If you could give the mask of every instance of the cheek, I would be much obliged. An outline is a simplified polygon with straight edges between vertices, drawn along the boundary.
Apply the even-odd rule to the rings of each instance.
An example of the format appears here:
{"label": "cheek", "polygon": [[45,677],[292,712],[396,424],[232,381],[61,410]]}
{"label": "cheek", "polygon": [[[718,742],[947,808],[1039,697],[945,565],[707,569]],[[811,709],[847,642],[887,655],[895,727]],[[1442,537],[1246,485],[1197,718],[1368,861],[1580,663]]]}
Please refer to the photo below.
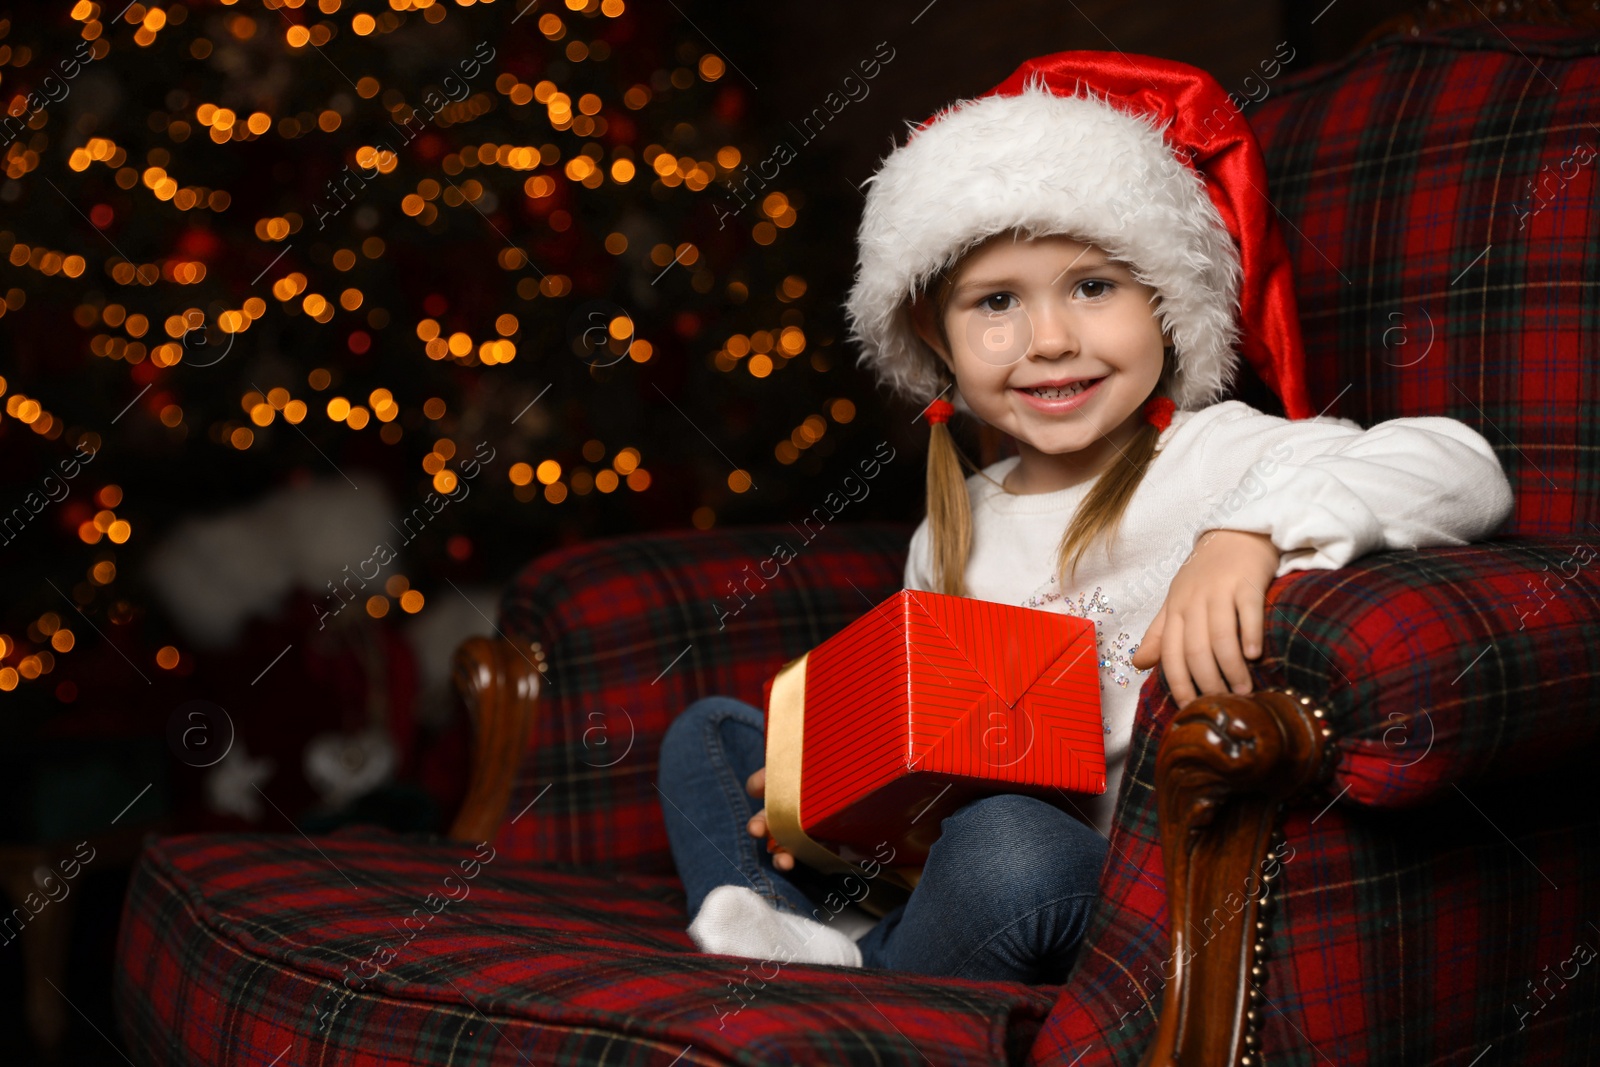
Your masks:
{"label": "cheek", "polygon": [[1118,329],[1114,344],[1125,354],[1122,361],[1125,369],[1147,372],[1152,381],[1159,377],[1163,359],[1163,338],[1158,324],[1146,321],[1135,321],[1124,324]]}
{"label": "cheek", "polygon": [[955,355],[955,376],[958,386],[967,394],[987,393],[1006,389],[1011,367],[995,367],[980,359],[970,350],[958,349]]}
{"label": "cheek", "polygon": [[1015,321],[972,312],[952,314],[946,321],[947,333],[957,379],[966,389],[1004,387],[1015,365],[1026,352],[1031,339],[1027,334],[1025,319],[1021,326]]}

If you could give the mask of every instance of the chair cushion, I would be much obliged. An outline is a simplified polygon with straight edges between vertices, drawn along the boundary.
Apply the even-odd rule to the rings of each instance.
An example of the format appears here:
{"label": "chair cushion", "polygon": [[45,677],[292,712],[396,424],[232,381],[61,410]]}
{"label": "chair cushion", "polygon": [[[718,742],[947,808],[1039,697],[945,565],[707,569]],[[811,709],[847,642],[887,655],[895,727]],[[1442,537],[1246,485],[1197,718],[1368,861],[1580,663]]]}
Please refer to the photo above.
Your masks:
{"label": "chair cushion", "polygon": [[828,522],[829,511],[820,508],[794,525],[680,531],[598,540],[539,556],[522,571],[501,605],[501,630],[514,639],[540,642],[549,664],[546,689],[495,847],[523,859],[665,875],[674,873],[655,783],[660,740],[671,721],[700,696],[729,695],[761,707],[763,685],[780,667],[836,633],[901,586],[911,525]]}
{"label": "chair cushion", "polygon": [[684,930],[682,891],[673,879],[599,875],[520,864],[491,848],[359,828],[312,840],[294,835],[196,835],[155,840],[147,847],[130,884],[120,931],[115,996],[129,1053],[138,1064],[247,1063],[430,1065],[597,1063],[615,1065],[836,1063],[977,1065],[1010,1063],[1030,1044],[1054,998],[1055,988],[928,978],[885,971],[774,964],[696,953]]}
{"label": "chair cushion", "polygon": [[1518,24],[1496,15],[1475,25],[1377,41],[1337,63],[1281,79],[1249,117],[1265,152],[1269,196],[1286,219],[1313,406],[1367,425],[1400,416],[1445,415],[1471,424],[1493,445],[1513,485],[1517,509],[1503,532],[1539,536],[1592,535],[1600,517],[1600,404],[1592,384],[1599,322],[1600,186],[1593,104],[1600,91],[1600,34]]}

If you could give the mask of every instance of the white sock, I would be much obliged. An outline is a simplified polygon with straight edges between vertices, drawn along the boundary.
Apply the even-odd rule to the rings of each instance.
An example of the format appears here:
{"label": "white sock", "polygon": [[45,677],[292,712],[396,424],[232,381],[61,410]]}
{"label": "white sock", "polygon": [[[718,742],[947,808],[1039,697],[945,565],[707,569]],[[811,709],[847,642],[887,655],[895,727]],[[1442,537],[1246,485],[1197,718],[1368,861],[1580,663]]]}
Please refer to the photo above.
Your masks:
{"label": "white sock", "polygon": [[711,890],[687,931],[701,952],[767,960],[858,967],[862,965],[861,950],[847,934],[808,917],[777,910],[751,888],[727,884]]}

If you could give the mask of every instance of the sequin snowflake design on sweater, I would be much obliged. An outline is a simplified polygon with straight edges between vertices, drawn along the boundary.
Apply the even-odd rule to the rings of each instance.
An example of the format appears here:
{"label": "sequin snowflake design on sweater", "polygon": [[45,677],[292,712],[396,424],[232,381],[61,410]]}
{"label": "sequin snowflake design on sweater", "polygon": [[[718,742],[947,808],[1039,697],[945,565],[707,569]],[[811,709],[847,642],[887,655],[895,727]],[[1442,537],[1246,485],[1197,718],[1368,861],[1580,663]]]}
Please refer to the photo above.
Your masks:
{"label": "sequin snowflake design on sweater", "polygon": [[[1105,626],[1100,618],[1093,618],[1101,673],[1100,686],[1103,691],[1107,677],[1121,688],[1126,688],[1132,680],[1141,679],[1149,670],[1134,668],[1130,657],[1137,651],[1138,645],[1127,632],[1120,632],[1108,644]],[[1052,575],[1043,591],[1027,598],[1022,606],[1045,610],[1047,605],[1059,604],[1061,612],[1075,617],[1089,619],[1091,614],[1113,616],[1116,610],[1104,593],[1103,587],[1097,586],[1091,594],[1080,593],[1075,599],[1059,591],[1056,577]],[[1112,726],[1103,718],[1104,731],[1110,735]]]}

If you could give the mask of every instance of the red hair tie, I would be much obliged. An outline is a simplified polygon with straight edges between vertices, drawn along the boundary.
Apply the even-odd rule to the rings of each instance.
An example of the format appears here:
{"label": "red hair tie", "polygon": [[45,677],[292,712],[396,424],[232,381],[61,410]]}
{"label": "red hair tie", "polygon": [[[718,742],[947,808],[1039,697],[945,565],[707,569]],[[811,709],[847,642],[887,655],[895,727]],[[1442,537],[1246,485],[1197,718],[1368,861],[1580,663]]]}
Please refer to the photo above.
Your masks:
{"label": "red hair tie", "polygon": [[930,426],[945,423],[949,420],[954,411],[954,407],[952,403],[941,398],[935,400],[925,409],[924,416]]}
{"label": "red hair tie", "polygon": [[1159,430],[1163,431],[1169,427],[1176,406],[1174,401],[1170,398],[1165,396],[1156,396],[1147,401],[1143,408],[1144,419]]}

